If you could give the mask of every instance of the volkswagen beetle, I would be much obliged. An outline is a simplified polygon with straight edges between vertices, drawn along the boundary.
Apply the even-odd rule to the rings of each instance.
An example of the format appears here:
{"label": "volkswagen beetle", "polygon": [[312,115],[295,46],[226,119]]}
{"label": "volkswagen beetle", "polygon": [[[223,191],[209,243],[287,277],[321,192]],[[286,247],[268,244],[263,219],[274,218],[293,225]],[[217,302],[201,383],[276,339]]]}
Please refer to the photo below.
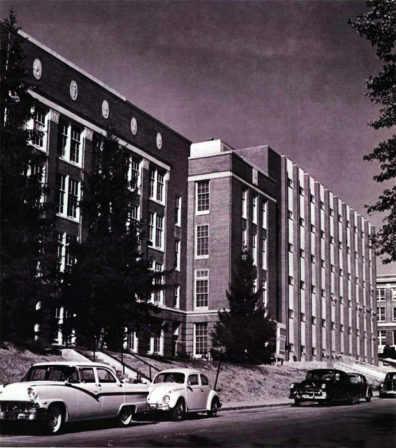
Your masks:
{"label": "volkswagen beetle", "polygon": [[170,412],[171,416],[173,420],[182,420],[187,413],[191,413],[206,412],[208,416],[216,416],[221,404],[220,399],[216,391],[212,389],[206,376],[198,371],[193,369],[172,369],[159,372],[154,378],[149,388],[150,392],[148,396],[148,405],[151,410],[164,411]]}
{"label": "volkswagen beetle", "polygon": [[140,384],[129,384],[120,382],[113,370],[105,364],[96,363],[56,362],[58,363],[41,363],[33,365],[21,381],[0,387],[0,421],[38,421],[47,433],[55,434],[61,431],[64,423],[85,420],[108,418],[117,418],[120,426],[126,426],[130,424],[134,414],[147,411],[148,385]]}

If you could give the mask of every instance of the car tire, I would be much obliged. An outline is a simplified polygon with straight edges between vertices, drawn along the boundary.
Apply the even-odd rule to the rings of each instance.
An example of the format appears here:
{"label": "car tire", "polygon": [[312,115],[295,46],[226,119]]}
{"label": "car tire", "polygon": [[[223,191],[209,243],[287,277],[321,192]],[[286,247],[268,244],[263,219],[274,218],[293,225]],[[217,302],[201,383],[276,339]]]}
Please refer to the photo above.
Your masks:
{"label": "car tire", "polygon": [[44,421],[44,432],[49,435],[59,434],[63,428],[64,422],[64,410],[61,406],[57,405],[51,405],[48,409],[46,417]]}
{"label": "car tire", "polygon": [[373,391],[369,390],[365,398],[366,402],[370,402],[372,397],[372,392]]}
{"label": "car tire", "polygon": [[218,412],[219,404],[218,405],[218,401],[215,397],[215,399],[213,399],[211,403],[210,410],[208,411],[207,412],[208,417],[216,417]]}
{"label": "car tire", "polygon": [[118,426],[122,427],[126,427],[130,425],[131,424],[133,420],[133,416],[134,412],[133,413],[133,408],[129,406],[127,406],[122,408],[117,418],[117,420]]}
{"label": "car tire", "polygon": [[301,404],[301,400],[297,398],[294,399],[294,404],[295,406],[299,406]]}
{"label": "car tire", "polygon": [[179,399],[175,406],[171,411],[171,417],[173,421],[181,421],[185,418],[185,414],[186,412],[184,400],[180,399]]}

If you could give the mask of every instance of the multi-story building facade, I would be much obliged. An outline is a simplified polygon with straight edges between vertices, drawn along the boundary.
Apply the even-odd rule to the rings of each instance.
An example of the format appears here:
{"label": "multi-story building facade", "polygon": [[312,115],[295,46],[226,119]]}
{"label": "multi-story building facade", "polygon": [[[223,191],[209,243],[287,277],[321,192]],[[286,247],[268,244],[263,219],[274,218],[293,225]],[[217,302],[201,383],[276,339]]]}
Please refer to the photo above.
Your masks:
{"label": "multi-story building facade", "polygon": [[[172,286],[154,294],[152,300],[160,309],[158,316],[163,322],[163,331],[142,341],[135,332],[128,334],[128,348],[135,351],[171,355],[186,353],[197,357],[205,355],[211,349],[211,334],[219,309],[227,308],[226,291],[231,280],[233,261],[248,250],[257,268],[256,287],[261,289],[267,316],[278,323],[278,352],[286,359],[321,360],[343,354],[372,363],[377,361],[375,285],[375,255],[368,242],[374,228],[349,206],[287,158],[266,146],[236,149],[219,140],[191,144],[187,139],[135,106],[118,93],[27,35],[21,32],[26,65],[35,87],[30,92],[37,103],[31,125],[43,131],[42,136],[32,143],[48,157],[42,177],[49,187],[49,199],[57,204],[56,220],[59,266],[60,271],[71,269],[73,261],[68,246],[73,239],[83,240],[87,232],[79,208],[84,177],[91,169],[92,150],[111,127],[120,144],[130,150],[130,178],[138,188],[140,201],[133,214],[145,227],[147,238],[143,248],[144,255],[151,260],[155,271],[174,270],[168,281]],[[60,309],[57,315],[62,322],[64,310]],[[64,342],[60,333],[58,343]]]}
{"label": "multi-story building facade", "polygon": [[[332,359],[340,355],[346,355],[372,363],[377,362],[375,296],[375,254],[368,241],[375,228],[340,199],[287,158],[264,146],[236,150],[218,140],[192,144],[189,165],[187,275],[187,341],[191,341],[187,349],[197,355],[197,333],[209,335],[216,319],[217,309],[227,307],[225,292],[230,281],[232,262],[245,247],[251,255],[258,269],[257,283],[263,289],[263,301],[268,311],[268,316],[285,326],[285,357],[291,360],[313,360]],[[205,285],[205,309],[201,305],[201,284]]]}
{"label": "multi-story building facade", "polygon": [[377,277],[377,309],[378,343],[378,352],[383,353],[385,345],[396,348],[396,275],[382,275]]}
{"label": "multi-story building facade", "polygon": [[[137,186],[139,194],[139,204],[134,211],[134,217],[145,225],[147,240],[143,248],[144,255],[152,260],[154,270],[159,271],[175,269],[169,281],[176,286],[154,294],[152,300],[163,310],[159,316],[164,322],[162,334],[151,336],[149,341],[138,341],[136,335],[129,335],[128,340],[131,349],[154,353],[171,352],[175,350],[178,328],[181,322],[180,311],[185,305],[185,269],[180,269],[186,256],[187,224],[187,172],[190,141],[132,104],[121,95],[21,31],[26,67],[35,88],[29,92],[36,101],[34,116],[30,125],[42,131],[42,135],[31,143],[48,156],[43,172],[43,180],[50,190],[48,199],[56,204],[56,226],[58,237],[59,270],[63,271],[71,269],[73,260],[69,251],[69,244],[74,239],[84,240],[86,232],[85,223],[81,215],[79,205],[84,175],[91,170],[92,149],[111,128],[121,145],[130,150],[130,179]],[[57,311],[61,323],[65,310],[61,309]],[[64,342],[60,333],[58,343]]]}

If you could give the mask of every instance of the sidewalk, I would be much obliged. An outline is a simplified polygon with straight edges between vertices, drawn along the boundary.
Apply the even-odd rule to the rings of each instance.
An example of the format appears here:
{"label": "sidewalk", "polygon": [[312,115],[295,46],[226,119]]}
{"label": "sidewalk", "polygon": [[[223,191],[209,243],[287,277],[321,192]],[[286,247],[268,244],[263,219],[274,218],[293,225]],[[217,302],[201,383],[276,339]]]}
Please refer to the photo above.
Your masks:
{"label": "sidewalk", "polygon": [[282,406],[288,406],[293,405],[294,401],[288,398],[280,398],[276,399],[272,399],[257,401],[239,401],[229,402],[223,403],[222,408],[221,406],[221,411],[225,411],[241,409],[249,409],[269,407]]}

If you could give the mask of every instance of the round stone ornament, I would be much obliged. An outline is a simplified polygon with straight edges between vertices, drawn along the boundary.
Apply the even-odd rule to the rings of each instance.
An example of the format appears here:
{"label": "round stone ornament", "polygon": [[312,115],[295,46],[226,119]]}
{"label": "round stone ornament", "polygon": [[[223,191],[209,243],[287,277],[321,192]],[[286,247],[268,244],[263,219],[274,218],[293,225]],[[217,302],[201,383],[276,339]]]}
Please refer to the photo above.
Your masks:
{"label": "round stone ornament", "polygon": [[156,144],[158,149],[161,149],[162,147],[162,137],[161,133],[158,132],[156,136]]}
{"label": "round stone ornament", "polygon": [[76,82],[77,81],[72,80],[70,84],[70,95],[73,101],[74,99],[74,102],[77,98],[78,94],[78,86]]}
{"label": "round stone ornament", "polygon": [[130,125],[132,134],[135,135],[137,134],[137,121],[135,117],[132,117]]}
{"label": "round stone ornament", "polygon": [[33,73],[34,77],[38,80],[41,79],[42,73],[42,65],[41,61],[37,58],[36,58],[33,63]]}
{"label": "round stone ornament", "polygon": [[102,114],[105,119],[108,119],[109,115],[109,104],[107,100],[103,100],[102,105]]}

